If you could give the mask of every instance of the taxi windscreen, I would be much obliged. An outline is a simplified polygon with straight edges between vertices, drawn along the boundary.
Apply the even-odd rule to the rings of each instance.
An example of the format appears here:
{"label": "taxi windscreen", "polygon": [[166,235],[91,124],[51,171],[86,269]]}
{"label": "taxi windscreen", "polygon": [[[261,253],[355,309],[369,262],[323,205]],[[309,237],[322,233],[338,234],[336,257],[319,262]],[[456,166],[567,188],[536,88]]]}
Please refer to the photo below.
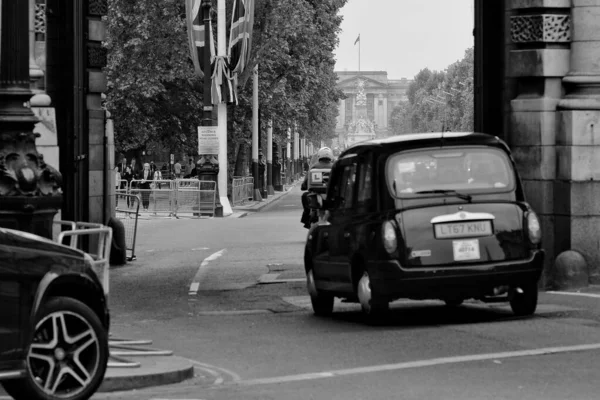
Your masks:
{"label": "taxi windscreen", "polygon": [[453,147],[442,149],[438,148],[407,152],[402,152],[392,156],[388,160],[386,168],[386,177],[391,193],[397,197],[401,197],[446,191],[475,192],[487,193],[513,190],[515,183],[515,175],[510,161],[505,153],[501,150],[489,147]]}

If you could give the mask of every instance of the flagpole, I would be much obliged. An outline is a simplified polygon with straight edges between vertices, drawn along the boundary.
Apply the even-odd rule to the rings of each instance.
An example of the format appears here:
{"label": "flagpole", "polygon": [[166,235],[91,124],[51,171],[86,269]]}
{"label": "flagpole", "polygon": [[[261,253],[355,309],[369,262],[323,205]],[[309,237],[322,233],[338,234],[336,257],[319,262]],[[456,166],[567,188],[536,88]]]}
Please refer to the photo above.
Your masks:
{"label": "flagpole", "polygon": [[209,22],[210,20],[211,0],[202,0],[201,7],[203,11],[204,33],[203,63],[204,67],[203,96],[203,115],[202,126],[212,126],[212,109],[213,111],[211,96],[211,74],[210,51],[209,43],[210,37],[210,29]]}
{"label": "flagpole", "polygon": [[[218,115],[217,133],[218,131],[219,149],[218,159],[219,167],[219,172],[217,181],[219,197],[222,208],[222,216],[232,215],[233,211],[227,196],[228,187],[227,183],[228,173],[227,128],[227,107],[226,103],[222,101],[217,106]],[[217,35],[218,43],[217,56],[222,57],[226,57],[226,0],[218,0],[217,7]]]}

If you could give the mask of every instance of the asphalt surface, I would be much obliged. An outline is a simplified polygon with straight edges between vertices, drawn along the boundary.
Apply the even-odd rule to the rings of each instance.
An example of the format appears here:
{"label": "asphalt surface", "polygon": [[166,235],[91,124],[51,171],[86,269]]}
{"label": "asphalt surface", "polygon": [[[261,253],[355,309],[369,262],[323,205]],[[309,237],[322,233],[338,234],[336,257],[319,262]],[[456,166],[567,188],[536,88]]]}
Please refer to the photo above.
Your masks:
{"label": "asphalt surface", "polygon": [[[152,338],[155,347],[173,350],[174,354],[194,361],[200,378],[173,385],[135,391],[95,395],[94,399],[486,399],[600,399],[600,288],[588,288],[582,296],[559,293],[541,293],[538,311],[532,318],[515,318],[507,305],[469,302],[456,309],[448,309],[440,302],[399,301],[392,304],[391,315],[384,325],[368,325],[355,304],[336,303],[336,312],[332,318],[317,318],[311,312],[303,278],[302,251],[307,232],[299,222],[301,212],[300,191],[296,187],[289,194],[260,211],[242,218],[159,220],[140,221],[136,262],[111,270],[111,308],[114,330],[127,337]],[[215,378],[209,385],[205,379],[207,375]]]}

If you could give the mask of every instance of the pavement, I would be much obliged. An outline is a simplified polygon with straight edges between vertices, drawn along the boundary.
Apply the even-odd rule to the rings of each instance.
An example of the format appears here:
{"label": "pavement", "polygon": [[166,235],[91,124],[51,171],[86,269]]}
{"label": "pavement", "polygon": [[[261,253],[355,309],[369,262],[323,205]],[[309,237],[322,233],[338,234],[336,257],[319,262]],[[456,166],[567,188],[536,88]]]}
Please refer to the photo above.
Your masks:
{"label": "pavement", "polygon": [[284,191],[275,191],[275,193],[259,201],[248,201],[239,205],[232,207],[233,211],[233,214],[227,217],[241,218],[245,216],[252,212],[257,212],[261,210],[271,203],[280,199],[284,196],[301,181],[297,181],[289,185],[284,185]]}
{"label": "pavement", "polygon": [[[153,341],[147,338],[129,337],[121,325],[116,333],[111,333],[110,346],[111,356],[106,374],[98,392],[107,392],[126,391],[156,386],[173,384],[192,379],[199,383],[213,384],[220,379],[220,375],[206,366],[195,361],[174,355],[172,351],[150,347]],[[259,201],[250,201],[232,207],[233,213],[225,218],[242,218],[253,212],[258,212],[270,204],[287,195],[300,181],[296,181],[290,185],[285,185],[283,190],[266,197]]]}

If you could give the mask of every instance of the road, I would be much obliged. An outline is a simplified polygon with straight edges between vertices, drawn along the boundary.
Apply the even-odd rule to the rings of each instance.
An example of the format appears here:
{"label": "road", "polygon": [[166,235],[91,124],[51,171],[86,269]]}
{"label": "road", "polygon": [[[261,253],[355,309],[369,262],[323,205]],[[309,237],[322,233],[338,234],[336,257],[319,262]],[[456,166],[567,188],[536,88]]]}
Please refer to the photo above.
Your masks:
{"label": "road", "polygon": [[136,262],[111,271],[111,307],[114,330],[140,338],[152,338],[155,347],[173,350],[175,354],[195,361],[200,373],[211,373],[215,383],[207,385],[205,380],[190,380],[180,384],[137,391],[95,395],[94,399],[396,399],[599,399],[600,385],[600,288],[591,288],[588,294],[578,296],[559,293],[542,293],[537,314],[531,318],[515,318],[506,305],[487,305],[471,302],[451,311],[440,302],[399,301],[392,304],[389,320],[379,327],[366,324],[357,305],[337,303],[333,318],[317,318],[311,312],[303,278],[302,251],[307,231],[300,224],[300,191],[296,188],[290,193],[261,211],[243,218],[160,220],[141,221]]}

